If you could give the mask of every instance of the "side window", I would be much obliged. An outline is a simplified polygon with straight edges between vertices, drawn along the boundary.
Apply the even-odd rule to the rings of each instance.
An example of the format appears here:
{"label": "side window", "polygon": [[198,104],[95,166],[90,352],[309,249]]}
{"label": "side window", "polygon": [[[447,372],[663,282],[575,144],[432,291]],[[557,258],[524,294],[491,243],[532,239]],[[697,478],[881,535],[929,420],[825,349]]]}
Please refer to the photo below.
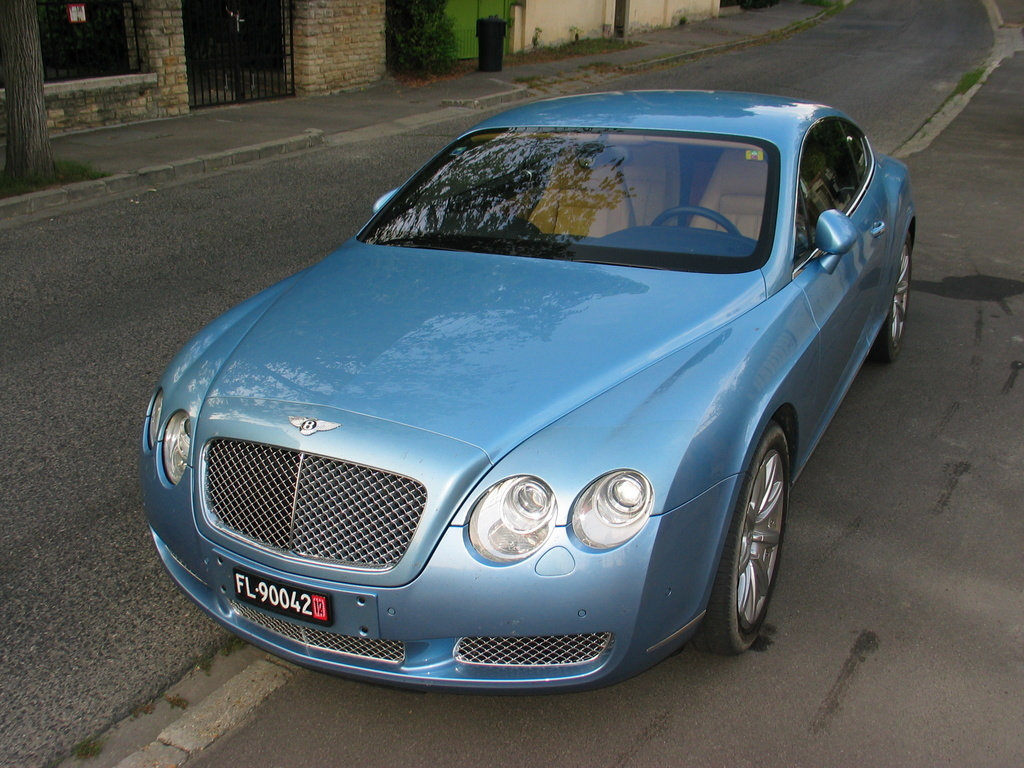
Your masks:
{"label": "side window", "polygon": [[[796,215],[795,256],[797,260],[814,249],[815,229],[819,215],[826,210],[835,209],[845,213],[850,206],[867,176],[868,156],[862,134],[853,126],[836,118],[826,118],[813,125],[805,139],[799,167],[799,190]],[[853,148],[854,144],[859,150],[859,158]]]}
{"label": "side window", "polygon": [[871,156],[866,137],[860,129],[846,121],[842,121],[841,126],[845,134],[845,138],[853,159],[854,165],[858,180],[858,189],[867,181],[870,171]]}

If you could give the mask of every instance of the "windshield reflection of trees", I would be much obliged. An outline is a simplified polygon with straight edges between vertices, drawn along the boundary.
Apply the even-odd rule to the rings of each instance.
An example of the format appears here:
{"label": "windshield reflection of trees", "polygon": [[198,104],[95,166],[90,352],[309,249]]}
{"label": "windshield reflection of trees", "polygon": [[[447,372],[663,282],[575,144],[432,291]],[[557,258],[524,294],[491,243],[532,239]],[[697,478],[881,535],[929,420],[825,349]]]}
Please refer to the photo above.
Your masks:
{"label": "windshield reflection of trees", "polygon": [[457,249],[551,258],[571,258],[571,245],[591,233],[596,218],[603,213],[618,208],[629,195],[620,167],[623,157],[598,136],[591,138],[573,134],[505,134],[500,141],[492,141],[493,134],[474,138],[454,148],[427,172],[424,182],[392,206],[393,216],[380,224],[365,238],[371,243]]}

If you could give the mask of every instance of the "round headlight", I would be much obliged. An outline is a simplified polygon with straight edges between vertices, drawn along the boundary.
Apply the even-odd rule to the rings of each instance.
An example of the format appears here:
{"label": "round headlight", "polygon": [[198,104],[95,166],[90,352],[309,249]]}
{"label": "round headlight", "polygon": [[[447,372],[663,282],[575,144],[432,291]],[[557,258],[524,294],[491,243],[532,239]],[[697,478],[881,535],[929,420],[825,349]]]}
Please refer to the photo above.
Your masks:
{"label": "round headlight", "polygon": [[650,515],[654,501],[653,490],[650,483],[644,475],[633,470],[616,470],[600,477],[588,486],[576,502],[572,516],[572,526],[577,537],[586,545],[600,549],[605,549],[621,545],[633,537],[642,529]]}
{"label": "round headlight", "polygon": [[191,421],[189,415],[184,411],[178,410],[168,420],[163,439],[163,462],[165,471],[168,478],[173,484],[177,484],[181,479],[186,469],[191,443]]}
{"label": "round headlight", "polygon": [[491,487],[475,505],[470,517],[470,538],[474,547],[482,556],[497,562],[514,562],[525,558],[542,546],[553,530],[557,509],[554,493],[548,485],[538,478],[529,476],[515,476],[506,479]]}
{"label": "round headlight", "polygon": [[163,398],[163,394],[162,390],[158,390],[151,405],[149,423],[147,434],[148,444],[151,451],[156,447],[159,426],[162,413]]}

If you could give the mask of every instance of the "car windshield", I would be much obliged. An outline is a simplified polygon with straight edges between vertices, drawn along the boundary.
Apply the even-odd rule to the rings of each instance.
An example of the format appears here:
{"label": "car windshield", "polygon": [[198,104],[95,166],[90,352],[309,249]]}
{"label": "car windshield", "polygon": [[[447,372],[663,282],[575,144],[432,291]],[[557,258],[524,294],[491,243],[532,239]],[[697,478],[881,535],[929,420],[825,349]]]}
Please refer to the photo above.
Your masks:
{"label": "car windshield", "polygon": [[721,137],[626,131],[508,129],[475,133],[451,145],[417,175],[370,223],[359,238],[369,244],[481,252],[686,271],[739,272],[762,267],[772,240],[777,182],[777,153],[771,145]]}

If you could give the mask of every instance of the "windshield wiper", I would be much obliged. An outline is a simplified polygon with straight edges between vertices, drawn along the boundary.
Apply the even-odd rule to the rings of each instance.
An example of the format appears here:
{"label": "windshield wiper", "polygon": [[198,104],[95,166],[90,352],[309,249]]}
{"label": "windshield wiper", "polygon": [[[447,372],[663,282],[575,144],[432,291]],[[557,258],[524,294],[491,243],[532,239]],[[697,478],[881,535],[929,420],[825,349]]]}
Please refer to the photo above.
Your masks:
{"label": "windshield wiper", "polygon": [[641,259],[606,259],[584,258],[575,258],[571,260],[577,263],[613,266],[642,268],[666,271],[678,271],[677,268],[656,264],[648,263]]}
{"label": "windshield wiper", "polygon": [[378,240],[371,240],[371,244],[387,246],[423,248],[430,249],[452,251],[458,251],[465,250],[464,248],[448,242],[449,238],[445,238],[437,235],[420,235]]}
{"label": "windshield wiper", "polygon": [[510,239],[473,235],[456,235],[422,234],[418,235],[371,241],[372,244],[387,246],[410,247],[455,251],[463,251],[546,259],[572,260],[570,244],[559,240],[548,240]]}

